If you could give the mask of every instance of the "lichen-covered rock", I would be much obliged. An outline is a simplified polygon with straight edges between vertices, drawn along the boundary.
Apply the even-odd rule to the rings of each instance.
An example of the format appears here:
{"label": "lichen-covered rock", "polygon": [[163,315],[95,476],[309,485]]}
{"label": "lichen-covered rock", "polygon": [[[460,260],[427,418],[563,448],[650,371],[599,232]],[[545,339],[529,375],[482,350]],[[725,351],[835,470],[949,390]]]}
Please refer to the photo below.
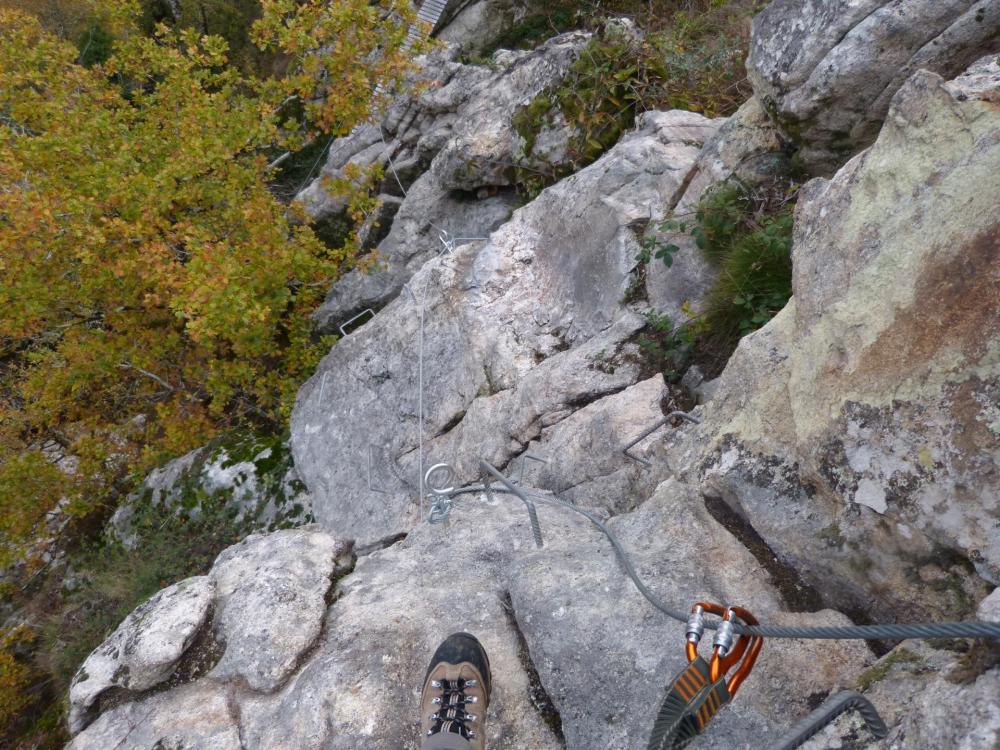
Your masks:
{"label": "lichen-covered rock", "polygon": [[69,727],[71,733],[77,733],[89,723],[93,706],[102,694],[113,688],[136,692],[144,691],[166,680],[183,654],[207,620],[213,599],[214,585],[208,577],[200,576],[183,580],[164,589],[133,611],[104,643],[91,653],[77,672],[71,685]]}
{"label": "lichen-covered rock", "polygon": [[857,713],[844,715],[803,746],[803,750],[826,750],[830,748],[864,747],[870,750],[928,750],[939,748],[959,748],[963,750],[995,750],[1000,743],[1000,652],[984,643],[973,644],[966,653],[957,655],[953,650],[937,649],[923,642],[911,641],[901,645],[859,675],[855,689],[862,689],[890,730],[885,740],[874,740]]}
{"label": "lichen-covered rock", "polygon": [[706,411],[706,423],[677,454],[688,459],[690,476],[699,476],[751,522],[784,560],[807,573],[838,606],[866,608],[880,618],[909,620],[962,615],[1000,579],[1000,536],[997,525],[1000,467],[1000,255],[1000,220],[995,208],[1000,185],[1000,111],[993,100],[1000,86],[995,60],[990,57],[950,84],[931,72],[918,72],[897,93],[878,141],[828,180],[812,181],[800,197],[795,225],[793,300],[768,326],[742,341]]}
{"label": "lichen-covered rock", "polygon": [[133,547],[140,543],[134,527],[135,514],[144,506],[169,509],[173,512],[195,516],[201,512],[204,501],[209,498],[220,499],[225,506],[235,511],[233,522],[250,530],[268,530],[312,522],[311,498],[296,473],[288,443],[274,438],[261,439],[247,433],[228,436],[195,450],[152,471],[128,501],[117,509],[110,522],[109,531],[126,546]]}
{"label": "lichen-covered rock", "polygon": [[226,649],[211,674],[213,679],[243,682],[255,691],[270,692],[281,686],[319,636],[327,603],[326,598],[337,575],[349,569],[352,562],[349,545],[318,529],[309,527],[251,536],[224,551],[215,562],[210,575],[216,589],[216,613],[213,624],[216,636]]}
{"label": "lichen-covered rock", "polygon": [[[694,114],[644,113],[637,128],[595,163],[545,190],[493,234],[485,245],[467,245],[428,262],[409,283],[410,293],[399,296],[362,328],[339,342],[299,394],[292,420],[291,438],[296,467],[312,494],[317,519],[364,545],[403,532],[413,523],[419,484],[418,362],[421,316],[424,321],[423,346],[424,468],[443,460],[455,466],[460,482],[473,479],[481,455],[502,466],[569,410],[637,382],[640,371],[630,339],[643,324],[642,318],[620,305],[632,283],[639,246],[634,229],[659,217],[680,191],[703,138],[712,132],[712,123]],[[621,363],[619,367],[592,367],[598,353]]]}
{"label": "lichen-covered rock", "polygon": [[756,94],[781,127],[801,148],[801,160],[819,174],[830,174],[850,156],[874,140],[896,92],[909,77],[922,68],[951,78],[984,54],[995,51],[1000,44],[1000,5],[993,0],[839,0],[776,0],[755,18],[747,69]]}

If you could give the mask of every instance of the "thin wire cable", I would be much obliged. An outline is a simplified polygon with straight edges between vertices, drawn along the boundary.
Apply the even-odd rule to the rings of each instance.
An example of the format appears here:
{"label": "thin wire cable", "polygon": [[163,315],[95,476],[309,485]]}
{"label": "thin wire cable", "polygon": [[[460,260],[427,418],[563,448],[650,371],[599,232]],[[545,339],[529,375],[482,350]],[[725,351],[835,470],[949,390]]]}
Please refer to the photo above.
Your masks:
{"label": "thin wire cable", "polygon": [[[734,622],[733,630],[736,634],[772,638],[818,639],[827,640],[855,639],[874,640],[880,639],[899,640],[914,638],[1000,638],[1000,622],[965,621],[959,622],[817,627],[751,626]],[[595,515],[558,497],[532,493],[531,498],[576,512],[588,519],[610,542],[623,568],[638,590],[654,607],[675,620],[687,622],[688,613],[668,605],[653,593],[639,577],[629,556],[613,532]],[[508,492],[518,496],[527,507],[533,507],[529,495],[516,486],[504,475],[482,459],[479,466],[483,472],[493,476],[504,485]],[[718,621],[705,620],[705,628],[718,630]]]}

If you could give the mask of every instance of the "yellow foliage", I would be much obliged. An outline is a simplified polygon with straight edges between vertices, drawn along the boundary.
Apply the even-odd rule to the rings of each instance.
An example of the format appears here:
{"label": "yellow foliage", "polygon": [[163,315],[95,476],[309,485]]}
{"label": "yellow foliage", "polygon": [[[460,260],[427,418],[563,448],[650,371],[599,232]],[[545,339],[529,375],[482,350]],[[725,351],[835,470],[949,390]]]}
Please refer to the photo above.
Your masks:
{"label": "yellow foliage", "polygon": [[38,676],[37,672],[16,657],[15,649],[28,644],[32,639],[30,631],[23,626],[7,631],[0,630],[0,727],[4,727],[18,716],[20,711],[33,702],[28,689]]}
{"label": "yellow foliage", "polygon": [[[290,411],[296,389],[332,342],[312,335],[307,318],[334,277],[354,259],[354,245],[326,247],[269,191],[266,153],[305,142],[317,132],[344,132],[367,115],[372,86],[399,80],[408,65],[401,47],[412,11],[362,0],[333,3],[264,0],[255,35],[295,59],[284,78],[255,79],[228,65],[223,39],[160,27],[153,38],[137,33],[137,4],[128,0],[101,0],[100,13],[119,31],[112,58],[89,69],[77,63],[78,51],[23,12],[0,10],[0,341],[0,566],[39,530],[45,512],[64,496],[72,513],[84,513],[114,498],[151,465],[199,445],[221,430],[245,423],[279,428]],[[49,465],[38,449],[53,442],[79,461],[73,473]],[[362,190],[351,203],[359,214],[371,209]]]}

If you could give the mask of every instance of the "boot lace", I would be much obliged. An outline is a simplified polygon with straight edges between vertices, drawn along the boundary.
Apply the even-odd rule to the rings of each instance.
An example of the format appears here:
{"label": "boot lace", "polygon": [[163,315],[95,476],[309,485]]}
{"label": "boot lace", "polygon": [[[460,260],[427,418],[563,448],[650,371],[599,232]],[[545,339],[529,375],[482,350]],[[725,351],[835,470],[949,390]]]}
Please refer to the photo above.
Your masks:
{"label": "boot lace", "polygon": [[467,696],[465,692],[466,688],[477,686],[477,680],[471,679],[467,680],[459,679],[457,680],[435,680],[431,682],[431,687],[442,690],[442,694],[432,699],[432,703],[441,705],[429,718],[435,723],[427,732],[428,736],[440,733],[458,733],[466,739],[473,739],[476,735],[475,730],[466,725],[477,719],[477,715],[466,711],[465,706],[479,702],[476,696]]}

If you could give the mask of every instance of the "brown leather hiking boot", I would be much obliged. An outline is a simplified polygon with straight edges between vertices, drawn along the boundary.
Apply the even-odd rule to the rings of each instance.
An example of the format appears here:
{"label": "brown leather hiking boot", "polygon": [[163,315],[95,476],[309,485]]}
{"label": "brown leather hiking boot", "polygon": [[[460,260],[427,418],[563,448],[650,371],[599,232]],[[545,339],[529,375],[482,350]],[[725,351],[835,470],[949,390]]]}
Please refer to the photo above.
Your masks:
{"label": "brown leather hiking boot", "polygon": [[424,683],[421,702],[422,731],[425,736],[423,747],[444,750],[484,750],[485,744],[484,722],[491,690],[491,676],[488,657],[480,642],[469,633],[456,633],[449,636],[437,649],[428,668]]}

